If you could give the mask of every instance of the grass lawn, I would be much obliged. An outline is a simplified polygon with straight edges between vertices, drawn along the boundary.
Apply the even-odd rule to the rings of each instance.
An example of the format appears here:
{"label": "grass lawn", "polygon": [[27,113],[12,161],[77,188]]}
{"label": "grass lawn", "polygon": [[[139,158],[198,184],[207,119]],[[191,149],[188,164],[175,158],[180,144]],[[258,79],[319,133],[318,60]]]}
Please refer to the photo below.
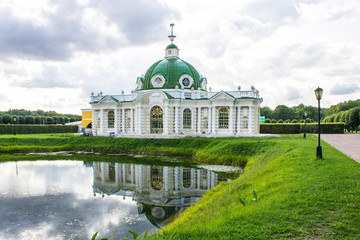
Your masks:
{"label": "grass lawn", "polygon": [[323,142],[323,159],[316,159],[316,136],[310,135],[306,140],[299,136],[283,136],[277,139],[270,140],[274,145],[265,152],[250,158],[243,174],[240,178],[229,183],[223,184],[208,192],[197,204],[190,208],[179,218],[158,235],[151,237],[155,239],[360,239],[360,164]]}
{"label": "grass lawn", "polygon": [[316,159],[317,138],[310,134],[306,140],[300,135],[284,135],[278,138],[204,138],[162,139],[121,139],[105,137],[88,138],[77,136],[60,134],[50,136],[49,138],[36,135],[28,136],[0,136],[0,153],[67,150],[79,150],[109,152],[144,152],[156,154],[192,156],[194,160],[202,162],[239,165],[246,166],[242,177],[228,183],[223,183],[212,189],[196,204],[185,211],[180,217],[158,234],[149,237],[153,239],[360,239],[360,164],[351,159],[322,141],[324,159]]}

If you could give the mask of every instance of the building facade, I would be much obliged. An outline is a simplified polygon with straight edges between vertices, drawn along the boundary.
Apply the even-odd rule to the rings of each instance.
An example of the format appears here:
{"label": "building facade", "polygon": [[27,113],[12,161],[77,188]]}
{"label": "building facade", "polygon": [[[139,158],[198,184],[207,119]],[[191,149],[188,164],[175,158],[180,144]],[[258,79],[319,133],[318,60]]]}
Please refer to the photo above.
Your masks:
{"label": "building facade", "polygon": [[260,105],[262,100],[259,96],[259,91],[252,86],[250,90],[243,90],[239,87],[234,91],[227,91],[213,92],[208,87],[207,79],[200,74],[193,66],[179,57],[179,48],[173,43],[175,36],[171,24],[170,43],[165,50],[165,58],[154,63],[142,76],[137,78],[136,89],[129,94],[122,93],[118,95],[91,94],[92,127],[94,135],[108,136],[113,134],[117,136],[146,135],[175,136],[250,136],[260,134]]}

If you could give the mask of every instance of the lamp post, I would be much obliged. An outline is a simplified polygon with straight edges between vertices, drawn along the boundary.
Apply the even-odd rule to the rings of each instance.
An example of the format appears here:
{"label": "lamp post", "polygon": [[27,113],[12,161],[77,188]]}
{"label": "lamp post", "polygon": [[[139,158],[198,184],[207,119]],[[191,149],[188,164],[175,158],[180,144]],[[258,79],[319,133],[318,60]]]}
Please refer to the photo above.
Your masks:
{"label": "lamp post", "polygon": [[306,138],[306,130],[307,132],[306,125],[306,121],[308,114],[305,110],[304,114],[305,118],[305,122],[303,123],[305,123],[304,130],[304,138]]}
{"label": "lamp post", "polygon": [[16,122],[16,118],[15,116],[13,120],[14,122],[14,135],[16,135],[16,125],[15,127]]}
{"label": "lamp post", "polygon": [[320,101],[322,97],[323,89],[319,87],[318,88],[314,90],[316,98],[318,101],[318,143],[317,150],[316,154],[317,158],[322,158],[322,149],[320,143]]}

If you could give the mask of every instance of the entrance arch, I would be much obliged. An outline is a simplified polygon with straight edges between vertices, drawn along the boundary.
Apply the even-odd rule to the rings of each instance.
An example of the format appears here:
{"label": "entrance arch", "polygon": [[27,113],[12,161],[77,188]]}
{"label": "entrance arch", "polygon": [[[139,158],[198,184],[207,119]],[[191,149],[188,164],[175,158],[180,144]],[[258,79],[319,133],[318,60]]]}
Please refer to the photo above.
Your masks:
{"label": "entrance arch", "polygon": [[150,125],[151,133],[158,133],[158,134],[163,132],[163,110],[158,106],[154,106],[151,110],[151,114]]}

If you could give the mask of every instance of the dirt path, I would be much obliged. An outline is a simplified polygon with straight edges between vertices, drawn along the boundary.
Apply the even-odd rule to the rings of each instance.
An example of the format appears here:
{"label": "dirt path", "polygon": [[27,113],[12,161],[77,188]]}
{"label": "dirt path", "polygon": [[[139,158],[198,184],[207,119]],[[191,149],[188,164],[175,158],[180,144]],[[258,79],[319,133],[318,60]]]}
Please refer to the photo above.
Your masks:
{"label": "dirt path", "polygon": [[352,158],[356,161],[360,163],[360,134],[321,134],[321,139],[325,141],[348,156]]}

